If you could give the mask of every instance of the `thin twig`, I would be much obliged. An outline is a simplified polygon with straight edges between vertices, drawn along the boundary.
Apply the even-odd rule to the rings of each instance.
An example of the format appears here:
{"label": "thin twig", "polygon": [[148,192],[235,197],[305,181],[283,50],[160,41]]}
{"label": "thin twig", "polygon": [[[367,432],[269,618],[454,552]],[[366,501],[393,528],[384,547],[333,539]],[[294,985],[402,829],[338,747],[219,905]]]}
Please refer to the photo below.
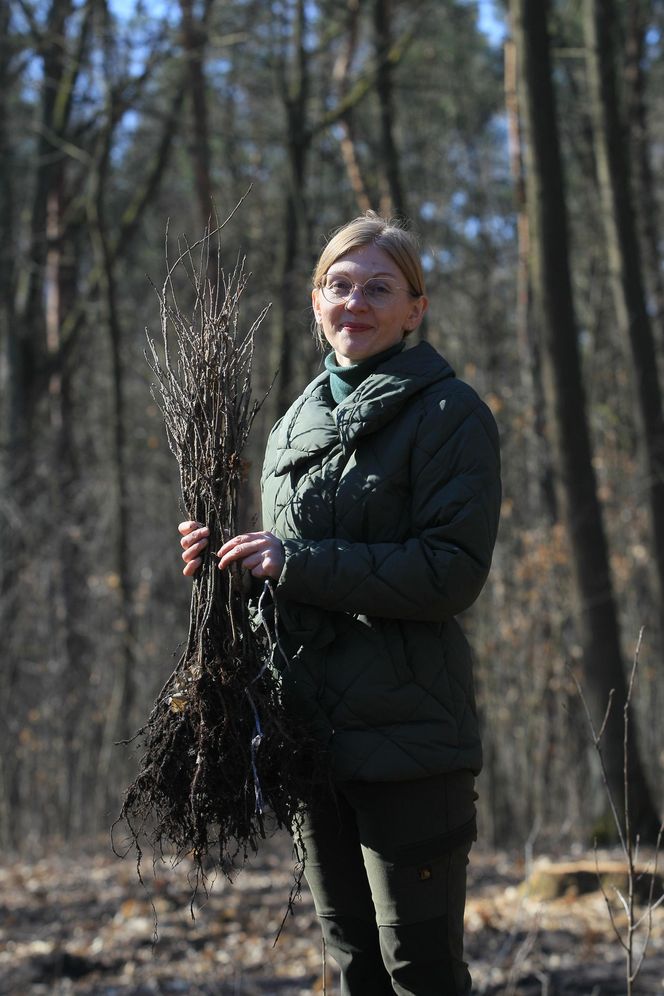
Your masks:
{"label": "thin twig", "polygon": [[[655,909],[664,902],[664,894],[654,901],[654,890],[657,879],[657,867],[664,829],[664,823],[660,828],[655,847],[654,869],[651,874],[649,891],[645,913],[635,920],[637,865],[640,837],[632,838],[631,821],[629,768],[629,743],[631,703],[635,688],[644,630],[641,626],[635,648],[625,701],[623,707],[623,787],[624,821],[620,819],[608,780],[601,744],[613,702],[614,690],[610,692],[608,703],[599,732],[596,731],[582,688],[572,671],[572,676],[585,712],[591,733],[593,744],[599,759],[603,782],[622,850],[625,858],[627,877],[627,895],[616,887],[614,891],[624,911],[627,922],[624,932],[616,921],[612,905],[600,875],[596,842],[595,847],[596,874],[614,934],[625,953],[627,996],[631,996],[634,983],[642,968],[652,931],[652,916]],[[640,954],[635,963],[635,936],[645,922],[647,926]]]}

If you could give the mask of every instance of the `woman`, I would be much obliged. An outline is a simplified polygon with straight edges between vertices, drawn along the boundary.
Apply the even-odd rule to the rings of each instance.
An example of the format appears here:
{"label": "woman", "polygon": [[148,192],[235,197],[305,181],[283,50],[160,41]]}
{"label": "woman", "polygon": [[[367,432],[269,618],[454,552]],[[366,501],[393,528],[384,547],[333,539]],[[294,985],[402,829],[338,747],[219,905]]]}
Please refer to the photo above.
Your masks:
{"label": "woman", "polygon": [[[405,229],[370,212],[338,230],[323,250],[314,273],[312,301],[319,337],[331,347],[325,367],[270,432],[261,481],[264,531],[233,537],[218,550],[220,570],[238,560],[253,576],[273,578],[288,663],[282,676],[289,709],[307,721],[329,752],[336,792],[305,817],[306,873],[329,952],[341,966],[343,995],[376,996],[390,993],[444,996],[469,992],[471,979],[462,955],[466,865],[475,830],[474,779],[482,763],[468,646],[455,617],[476,599],[487,577],[497,529],[500,498],[498,435],[490,410],[430,345],[422,342],[407,350],[405,338],[418,327],[428,306],[417,243]],[[197,522],[180,524],[186,576],[198,570],[209,531]]]}

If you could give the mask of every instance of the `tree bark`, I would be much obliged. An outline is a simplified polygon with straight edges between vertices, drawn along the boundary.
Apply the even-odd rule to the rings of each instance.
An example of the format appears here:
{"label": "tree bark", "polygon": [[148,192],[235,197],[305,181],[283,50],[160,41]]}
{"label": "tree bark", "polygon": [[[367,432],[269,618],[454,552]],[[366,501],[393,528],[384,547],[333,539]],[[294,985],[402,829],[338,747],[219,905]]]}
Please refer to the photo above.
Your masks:
{"label": "tree bark", "polygon": [[80,752],[76,747],[81,726],[82,702],[87,685],[86,644],[81,618],[79,593],[82,589],[72,512],[72,491],[80,479],[75,455],[70,364],[63,348],[62,325],[75,300],[79,254],[76,242],[79,218],[73,210],[69,191],[72,162],[65,149],[70,135],[73,98],[89,40],[93,4],[87,1],[79,12],[69,0],[52,0],[40,44],[43,72],[39,150],[31,214],[31,262],[27,293],[17,322],[22,333],[22,367],[24,374],[35,374],[20,387],[24,398],[21,443],[26,452],[26,478],[34,472],[31,439],[45,436],[37,427],[41,390],[45,386],[48,405],[47,458],[50,511],[57,528],[53,535],[48,608],[52,622],[52,655],[62,701],[58,716],[57,735],[53,750],[60,753],[59,767],[62,774],[57,815],[62,832],[71,832],[79,810],[76,805]]}
{"label": "tree bark", "polygon": [[109,106],[107,128],[100,138],[95,162],[91,170],[90,194],[88,201],[88,220],[99,273],[99,282],[111,364],[111,393],[110,418],[112,426],[111,459],[111,475],[116,494],[114,528],[109,539],[113,568],[117,578],[117,620],[122,638],[117,662],[113,669],[113,681],[111,697],[107,707],[96,775],[98,812],[103,812],[112,768],[113,741],[128,738],[133,729],[131,715],[136,693],[135,679],[136,663],[135,650],[137,639],[133,580],[130,568],[131,558],[129,523],[130,496],[129,491],[129,471],[126,458],[126,433],[127,411],[124,367],[122,361],[124,349],[122,330],[118,312],[118,298],[115,257],[111,250],[104,201],[104,193],[113,134],[114,114]]}
{"label": "tree bark", "polygon": [[[192,137],[190,154],[194,169],[195,188],[203,230],[209,226],[213,209],[213,186],[211,176],[211,160],[209,134],[207,92],[204,65],[204,56],[207,16],[214,0],[206,0],[201,20],[196,23],[193,10],[193,0],[180,0],[181,14],[181,29],[188,72],[188,88],[191,102],[192,118]],[[216,262],[213,271],[216,273]]]}
{"label": "tree bark", "polygon": [[[0,547],[3,553],[0,563],[0,630],[5,637],[11,631],[10,620],[15,617],[19,595],[15,585],[15,566],[21,543],[16,524],[19,520],[20,484],[17,469],[21,451],[19,441],[23,402],[21,387],[24,381],[24,372],[19,368],[22,358],[14,311],[16,274],[13,259],[15,250],[12,148],[9,131],[8,98],[11,84],[9,34],[10,12],[8,3],[0,8],[0,174],[2,178],[0,185],[0,356],[0,395],[3,399],[0,414],[0,489],[5,497],[7,507],[0,516]],[[14,708],[14,688],[18,672],[18,657],[7,646],[6,657],[3,663],[3,680],[4,690],[1,709],[3,720],[0,724],[0,840],[16,844],[16,838],[12,810],[16,801],[15,758],[9,719]]]}
{"label": "tree bark", "polygon": [[35,406],[40,395],[41,378],[34,375],[36,368],[44,367],[46,362],[45,317],[43,298],[44,274],[47,250],[47,207],[50,195],[56,184],[63,156],[61,145],[71,104],[72,79],[67,66],[67,50],[64,44],[65,30],[73,10],[72,0],[51,0],[39,48],[43,71],[43,91],[41,103],[39,136],[36,158],[37,165],[30,210],[30,242],[28,274],[18,299],[16,334],[13,340],[15,371],[19,378],[14,389],[14,400],[18,405],[16,422],[17,444],[28,455],[33,432]]}
{"label": "tree bark", "polygon": [[520,359],[521,381],[525,396],[532,407],[531,427],[527,437],[529,474],[526,488],[531,500],[531,508],[545,507],[550,523],[557,522],[558,515],[550,453],[545,443],[546,433],[545,403],[542,377],[541,348],[532,320],[532,290],[530,268],[530,232],[519,105],[516,48],[512,39],[507,39],[504,49],[504,79],[510,158],[510,168],[515,194],[515,205],[517,213],[517,281],[516,328]]}
{"label": "tree bark", "polygon": [[[126,427],[129,419],[126,393],[126,373],[123,358],[126,348],[119,311],[118,263],[158,187],[168,162],[180,116],[185,85],[178,86],[165,120],[152,163],[146,174],[143,187],[135,192],[134,198],[121,217],[117,230],[113,234],[105,195],[116,125],[121,117],[112,83],[109,79],[107,89],[109,96],[89,173],[89,189],[87,201],[88,224],[94,252],[93,280],[86,290],[88,300],[93,291],[101,292],[101,305],[110,356],[110,420],[112,427],[110,461],[110,477],[115,490],[115,518],[108,546],[116,579],[117,627],[120,634],[120,647],[114,664],[110,699],[106,711],[95,773],[96,783],[96,812],[106,812],[114,759],[114,742],[128,737],[133,732],[132,711],[136,697],[136,677],[138,629],[135,607],[135,584],[131,569],[132,555],[130,533],[130,470],[127,460]],[[208,224],[212,204],[206,198],[208,174],[204,169],[200,174],[204,187],[197,189],[204,226]]]}
{"label": "tree bark", "polygon": [[274,372],[279,371],[276,383],[271,395],[273,418],[280,417],[290,404],[295,376],[295,360],[303,351],[295,346],[295,340],[301,336],[300,322],[302,314],[300,260],[303,245],[307,243],[308,227],[306,199],[306,166],[313,133],[306,123],[310,85],[309,58],[305,45],[307,27],[306,0],[297,0],[293,36],[293,56],[289,63],[285,52],[281,53],[278,74],[286,119],[288,168],[279,267],[279,282],[272,363]]}
{"label": "tree bark", "polygon": [[664,637],[664,419],[653,332],[648,312],[642,270],[641,254],[631,190],[629,162],[625,141],[626,133],[621,120],[615,70],[616,54],[614,39],[617,26],[613,0],[584,0],[584,24],[589,92],[594,128],[597,173],[601,201],[614,306],[619,326],[631,349],[639,432],[644,452],[652,534],[653,552],[658,582],[660,635]]}
{"label": "tree bark", "polygon": [[377,64],[377,92],[380,109],[381,139],[382,154],[389,195],[389,203],[384,205],[383,209],[385,214],[394,213],[403,217],[407,217],[407,206],[400,169],[399,154],[395,137],[395,112],[393,94],[393,65],[390,54],[392,48],[391,29],[391,0],[374,0],[373,9],[374,36]]}
{"label": "tree bark", "polygon": [[[346,172],[360,212],[365,212],[371,208],[371,202],[362,173],[353,133],[353,109],[349,108],[341,118],[338,124],[340,132],[340,149]],[[358,0],[348,0],[347,7],[346,42],[335,62],[332,75],[337,87],[337,103],[341,105],[347,97],[350,72],[357,46],[360,8]]]}
{"label": "tree bark", "polygon": [[[511,0],[528,136],[528,196],[531,213],[531,242],[535,295],[540,310],[547,363],[547,392],[561,481],[561,503],[569,536],[573,564],[574,602],[582,645],[582,667],[586,692],[596,728],[600,727],[612,689],[614,698],[602,742],[609,787],[618,810],[623,810],[623,706],[627,697],[618,621],[610,573],[607,544],[597,492],[577,340],[577,328],[572,293],[565,195],[557,126],[548,29],[548,3]],[[645,840],[654,840],[660,825],[644,772],[634,734],[629,749],[629,805],[633,829]]]}
{"label": "tree bark", "polygon": [[[17,442],[23,417],[23,398],[20,389],[25,376],[20,367],[22,355],[18,339],[15,315],[15,279],[14,254],[15,250],[12,147],[9,132],[8,97],[11,85],[9,31],[9,5],[3,5],[0,9],[0,174],[2,178],[0,185],[0,347],[5,357],[4,364],[0,366],[3,402],[1,415],[3,464],[2,471],[3,480],[9,483],[9,472],[19,451]],[[12,493],[8,486],[7,494]]]}
{"label": "tree bark", "polygon": [[659,326],[660,345],[664,346],[664,273],[662,269],[659,235],[661,224],[656,182],[651,161],[651,141],[646,92],[647,83],[643,65],[648,12],[652,5],[650,0],[628,0],[627,9],[628,20],[626,44],[627,63],[625,72],[627,88],[627,115],[631,169],[634,186],[634,196],[641,233],[641,240],[655,323]]}

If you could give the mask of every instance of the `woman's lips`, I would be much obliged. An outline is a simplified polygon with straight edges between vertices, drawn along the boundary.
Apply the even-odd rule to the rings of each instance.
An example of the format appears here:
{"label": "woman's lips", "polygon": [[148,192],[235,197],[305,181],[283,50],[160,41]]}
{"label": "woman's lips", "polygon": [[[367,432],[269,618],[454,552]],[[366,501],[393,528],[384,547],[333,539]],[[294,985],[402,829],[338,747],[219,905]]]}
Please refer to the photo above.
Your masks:
{"label": "woman's lips", "polygon": [[344,323],[341,327],[343,331],[346,331],[350,333],[367,331],[373,327],[371,325],[362,323]]}

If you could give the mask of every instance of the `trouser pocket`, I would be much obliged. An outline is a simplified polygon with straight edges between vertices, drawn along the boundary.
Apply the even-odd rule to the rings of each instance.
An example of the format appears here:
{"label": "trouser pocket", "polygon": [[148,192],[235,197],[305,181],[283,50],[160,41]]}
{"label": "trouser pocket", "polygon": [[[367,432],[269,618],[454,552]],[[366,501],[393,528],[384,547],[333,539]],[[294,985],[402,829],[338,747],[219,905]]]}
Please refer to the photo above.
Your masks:
{"label": "trouser pocket", "polygon": [[452,847],[444,847],[442,839],[431,839],[428,848],[419,843],[416,849],[405,851],[400,861],[392,861],[371,850],[365,850],[364,859],[376,914],[376,922],[381,926],[415,923],[442,916],[448,916],[451,922],[459,923],[459,933],[462,934],[466,889],[466,869],[472,839],[467,837],[466,842]]}

